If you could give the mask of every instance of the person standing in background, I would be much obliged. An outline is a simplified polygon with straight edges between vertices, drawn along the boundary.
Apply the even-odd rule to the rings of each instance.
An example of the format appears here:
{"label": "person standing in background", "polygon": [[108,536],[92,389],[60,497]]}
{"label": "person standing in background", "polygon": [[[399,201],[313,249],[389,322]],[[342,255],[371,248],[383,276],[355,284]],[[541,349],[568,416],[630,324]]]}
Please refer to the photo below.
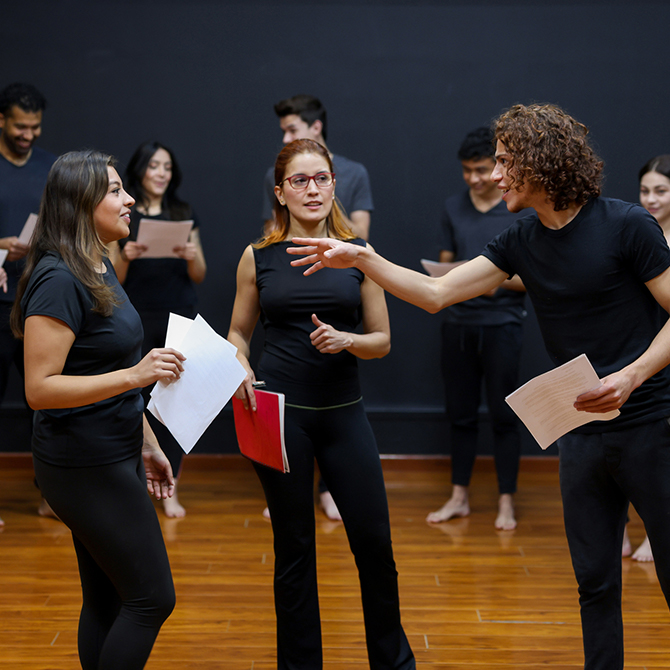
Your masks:
{"label": "person standing in background", "polygon": [[[444,311],[445,320],[442,326],[442,365],[447,417],[449,421],[452,465],[452,495],[441,508],[427,516],[427,522],[436,523],[470,515],[469,486],[477,451],[481,389],[484,382],[492,432],[499,493],[498,512],[495,522],[496,529],[511,530],[517,526],[513,503],[520,458],[520,437],[518,420],[504,398],[517,388],[522,344],[525,289],[517,276],[490,293],[450,307]],[[491,127],[479,127],[467,134],[457,153],[468,190],[446,199],[441,222],[441,241],[440,262],[458,264],[476,257],[493,238],[512,224],[519,216],[507,210],[491,174],[495,166],[493,136]]]}
{"label": "person standing in background", "polygon": [[[130,236],[112,247],[112,260],[119,280],[140,315],[144,330],[142,354],[146,355],[152,349],[164,346],[170,312],[192,319],[197,315],[197,296],[195,286],[205,279],[207,267],[201,243],[199,222],[190,205],[179,198],[177,190],[182,180],[182,174],[173,151],[161,143],[153,141],[144,143],[138,147],[129,161],[125,175],[126,189],[137,202],[131,213]],[[146,248],[136,242],[140,218],[169,221],[193,220],[194,224],[187,245],[175,248],[176,258],[141,258]],[[171,464],[175,479],[175,490],[172,496],[163,498],[164,511],[167,517],[182,518],[186,512],[177,495],[177,483],[180,473],[184,452],[167,428],[152,415],[147,413],[149,422]],[[146,387],[143,391],[145,402],[149,399],[151,387]]]}
{"label": "person standing in background", "polygon": [[[16,288],[29,247],[18,239],[30,213],[37,214],[48,173],[56,156],[34,145],[42,131],[43,114],[47,103],[43,95],[29,83],[12,83],[0,91],[0,198],[0,248],[7,251],[4,267],[7,273],[7,291],[0,291],[0,404],[5,394],[11,367],[13,363],[23,378],[23,343],[14,338],[10,326],[10,315],[16,292]],[[52,512],[43,499],[38,511],[41,515],[52,516]],[[0,526],[5,524],[0,518]]]}

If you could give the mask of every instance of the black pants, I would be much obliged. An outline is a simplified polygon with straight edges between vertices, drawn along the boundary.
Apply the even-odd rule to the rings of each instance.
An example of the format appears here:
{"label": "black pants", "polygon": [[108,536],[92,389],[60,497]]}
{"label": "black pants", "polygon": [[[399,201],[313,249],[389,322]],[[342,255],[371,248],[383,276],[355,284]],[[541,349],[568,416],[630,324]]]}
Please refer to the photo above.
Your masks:
{"label": "black pants", "polygon": [[522,340],[522,325],[513,323],[497,326],[460,326],[444,323],[442,333],[442,369],[445,386],[446,410],[451,432],[452,484],[469,486],[477,451],[480,397],[483,379],[494,441],[494,456],[500,494],[516,493],[520,453],[519,421],[503,398],[517,388]]}
{"label": "black pants", "polygon": [[57,515],[71,530],[78,561],[83,599],[78,635],[79,656],[83,670],[139,670],[144,668],[161,626],[174,608],[175,594],[168,558],[155,510],[147,491],[143,463],[139,456],[109,465],[80,468],[64,468],[47,464],[35,458],[34,466],[41,491]]}
{"label": "black pants", "polygon": [[579,590],[585,660],[585,670],[621,670],[624,666],[622,613],[621,609],[622,577],[621,547],[629,500],[633,503],[644,523],[653,551],[656,570],[666,600],[670,605],[670,427],[667,420],[663,419],[632,428],[590,435],[570,433],[559,440],[560,478],[566,533]]}
{"label": "black pants", "polygon": [[415,668],[415,661],[400,621],[397,573],[392,550],[388,508],[379,454],[362,402],[344,407],[325,410],[314,410],[286,407],[285,436],[290,472],[286,475],[257,464],[256,470],[263,486],[270,511],[274,534],[275,568],[274,588],[277,622],[278,670],[320,670],[322,666],[322,647],[317,582],[313,487],[315,459],[341,514],[359,573],[369,662],[371,670],[409,670]]}
{"label": "black pants", "polygon": [[[142,357],[154,348],[164,348],[169,315],[168,311],[149,312],[138,310],[143,324],[144,336],[142,347]],[[156,419],[150,412],[146,412],[149,423],[158,440],[160,446],[170,462],[175,478],[179,476],[184,455],[184,451],[165,425]],[[174,312],[189,318],[195,318],[195,310],[189,309],[185,310],[174,310]],[[145,407],[148,402],[153,385],[143,388],[142,393],[145,400]]]}

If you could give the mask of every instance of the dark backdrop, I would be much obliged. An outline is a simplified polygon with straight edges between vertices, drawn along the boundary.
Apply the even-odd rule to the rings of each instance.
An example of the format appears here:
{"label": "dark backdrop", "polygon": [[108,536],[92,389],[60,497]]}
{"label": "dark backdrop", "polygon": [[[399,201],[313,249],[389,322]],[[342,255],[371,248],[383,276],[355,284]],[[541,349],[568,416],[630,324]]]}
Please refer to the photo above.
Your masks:
{"label": "dark backdrop", "polygon": [[[143,0],[104,2],[85,0],[26,0],[5,11],[0,27],[1,86],[19,79],[34,83],[49,100],[40,145],[56,153],[89,146],[107,151],[125,162],[139,143],[153,137],[174,148],[185,176],[181,193],[199,212],[209,273],[200,291],[201,313],[219,333],[226,334],[235,290],[235,267],[244,247],[260,232],[261,179],[282,144],[272,103],[301,91],[321,97],[329,112],[329,148],[368,166],[376,207],[372,219],[371,242],[385,257],[418,270],[420,257],[437,258],[436,227],[444,197],[463,187],[455,153],[464,134],[516,102],[556,102],[590,127],[594,143],[606,163],[606,195],[636,200],[636,171],[650,156],[669,151],[667,113],[669,4],[645,2],[486,2],[482,1],[404,2],[245,2],[185,0]],[[377,431],[382,452],[435,453],[445,450],[441,383],[438,370],[439,318],[389,297],[394,349],[385,359],[361,364],[366,402]],[[523,367],[524,380],[549,366],[531,313],[527,331]],[[222,430],[209,430],[198,447],[209,452],[236,449],[229,410],[217,421]],[[18,426],[19,383],[16,379],[1,412],[5,436]],[[2,441],[4,450],[28,449],[22,434]],[[524,451],[539,453],[537,446],[526,436]]]}

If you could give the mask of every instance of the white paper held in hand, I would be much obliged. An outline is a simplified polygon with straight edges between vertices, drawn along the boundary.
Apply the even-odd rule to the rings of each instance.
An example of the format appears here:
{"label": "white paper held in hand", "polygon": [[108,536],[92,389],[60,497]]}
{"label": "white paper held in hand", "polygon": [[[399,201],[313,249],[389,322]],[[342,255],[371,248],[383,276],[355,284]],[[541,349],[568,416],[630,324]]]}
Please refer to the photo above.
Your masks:
{"label": "white paper held in hand", "polygon": [[599,386],[601,382],[586,355],[582,354],[572,360],[548,372],[534,378],[506,397],[506,401],[529,430],[542,449],[546,449],[559,438],[575,428],[595,420],[608,421],[621,414],[617,409],[606,413],[592,413],[576,410],[573,405],[578,396]]}
{"label": "white paper held in hand", "polygon": [[166,385],[156,384],[152,392],[148,408],[168,428],[185,452],[189,453],[206,429],[230,399],[246,376],[246,371],[236,358],[236,348],[212,329],[199,314],[194,321],[171,313],[165,346],[173,348],[185,355],[184,370],[179,380]]}

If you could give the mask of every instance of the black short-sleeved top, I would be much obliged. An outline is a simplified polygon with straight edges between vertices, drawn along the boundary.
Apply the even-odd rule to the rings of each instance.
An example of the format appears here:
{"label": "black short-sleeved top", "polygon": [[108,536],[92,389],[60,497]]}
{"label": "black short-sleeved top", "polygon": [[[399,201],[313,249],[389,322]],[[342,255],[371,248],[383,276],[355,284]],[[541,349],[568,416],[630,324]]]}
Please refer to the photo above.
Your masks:
{"label": "black short-sleeved top", "polygon": [[[24,318],[36,315],[52,317],[64,322],[75,334],[75,340],[67,356],[62,374],[80,376],[101,374],[131,367],[140,361],[143,332],[140,318],[119,284],[111,263],[106,259],[105,282],[117,292],[121,303],[108,318],[92,312],[94,304],[90,293],[72,273],[59,255],[49,252],[38,263],[31,277],[21,302]],[[39,410],[35,412],[32,446],[34,455],[42,461],[62,467],[86,467],[114,463],[137,454],[141,450],[143,435],[142,415],[144,404],[138,388],[90,405],[75,408]]]}
{"label": "black short-sleeved top", "polygon": [[[468,261],[480,254],[488,242],[508,227],[521,215],[527,214],[532,210],[524,210],[521,214],[510,213],[502,201],[486,212],[480,212],[473,204],[468,190],[445,200],[440,227],[440,249],[454,253],[454,261]],[[500,288],[492,295],[483,295],[451,306],[444,310],[444,317],[447,322],[455,325],[484,326],[501,325],[511,323],[522,323],[525,316],[525,292]]]}
{"label": "black short-sleeved top", "polygon": [[[583,353],[587,355],[600,378],[621,369],[635,360],[645,352],[662,325],[658,304],[644,284],[670,268],[670,251],[660,227],[653,217],[640,206],[608,198],[595,198],[588,202],[570,223],[557,231],[543,226],[535,214],[520,219],[487,246],[482,254],[508,274],[519,274],[533,303],[547,351],[554,362],[560,365]],[[670,379],[667,368],[653,376],[634,391],[621,409],[621,415],[611,422],[593,422],[576,430],[580,432],[602,432],[639,424],[670,415]]]}
{"label": "black short-sleeved top", "polygon": [[[355,401],[361,396],[356,356],[347,351],[331,354],[320,353],[311,342],[310,335],[317,328],[311,318],[313,313],[323,322],[341,331],[353,332],[362,320],[362,310],[360,290],[364,275],[357,269],[338,270],[324,269],[308,277],[303,276],[303,268],[290,266],[292,258],[285,252],[291,242],[281,242],[254,251],[257,285],[260,293],[261,321],[265,330],[264,348],[258,367],[257,378],[266,381],[269,390],[286,393],[286,403],[310,407],[328,407]],[[364,246],[365,241],[358,239],[353,242]]]}
{"label": "black short-sleeved top", "polygon": [[[186,260],[179,258],[139,258],[129,263],[124,288],[134,307],[141,312],[155,312],[172,311],[180,313],[194,313],[197,305],[197,296],[195,286],[188,274],[188,265]],[[168,212],[153,216],[143,215],[132,209],[131,215],[130,236],[119,243],[122,248],[127,240],[136,240],[140,219],[145,218],[155,220],[171,220]],[[198,228],[199,222],[192,212],[186,220],[194,219],[194,229]]]}

